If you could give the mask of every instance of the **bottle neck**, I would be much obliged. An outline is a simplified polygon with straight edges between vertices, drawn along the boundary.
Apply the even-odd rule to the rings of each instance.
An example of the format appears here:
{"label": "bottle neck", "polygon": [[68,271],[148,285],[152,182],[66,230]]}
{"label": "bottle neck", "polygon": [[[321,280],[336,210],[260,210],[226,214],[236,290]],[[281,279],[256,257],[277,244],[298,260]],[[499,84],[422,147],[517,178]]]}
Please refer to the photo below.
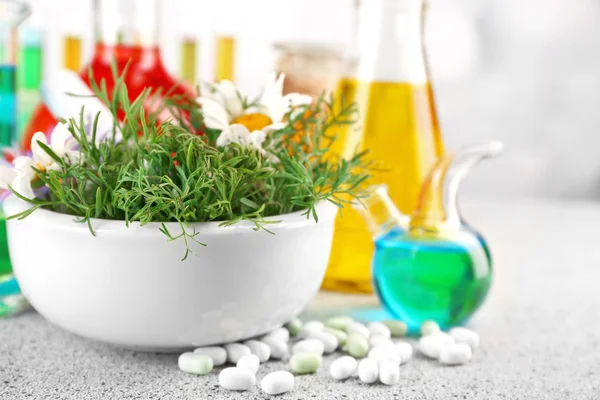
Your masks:
{"label": "bottle neck", "polygon": [[407,230],[409,226],[409,218],[401,213],[396,206],[390,196],[386,185],[377,185],[370,188],[371,195],[360,202],[352,204],[355,208],[363,217],[374,240],[386,234],[393,229]]}
{"label": "bottle neck", "polygon": [[93,4],[95,36],[97,44],[101,44],[108,48],[117,46],[130,47],[157,48],[159,35],[159,20],[161,0],[94,0]]}
{"label": "bottle neck", "polygon": [[358,38],[358,49],[360,60],[357,73],[358,79],[364,81],[395,82],[418,84],[424,84],[429,81],[424,46],[423,30],[424,18],[424,0],[370,0],[364,2],[361,12],[360,23],[360,30]]}

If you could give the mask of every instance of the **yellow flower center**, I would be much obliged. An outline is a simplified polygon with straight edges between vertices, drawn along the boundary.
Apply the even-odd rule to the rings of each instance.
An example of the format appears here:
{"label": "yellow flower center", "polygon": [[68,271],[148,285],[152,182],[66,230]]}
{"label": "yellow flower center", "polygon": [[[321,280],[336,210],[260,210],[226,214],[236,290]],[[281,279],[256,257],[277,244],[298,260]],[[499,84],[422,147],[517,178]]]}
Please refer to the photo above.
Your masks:
{"label": "yellow flower center", "polygon": [[233,120],[231,124],[240,124],[245,126],[250,132],[262,129],[272,124],[272,121],[270,117],[264,114],[258,113],[252,113],[243,115]]}

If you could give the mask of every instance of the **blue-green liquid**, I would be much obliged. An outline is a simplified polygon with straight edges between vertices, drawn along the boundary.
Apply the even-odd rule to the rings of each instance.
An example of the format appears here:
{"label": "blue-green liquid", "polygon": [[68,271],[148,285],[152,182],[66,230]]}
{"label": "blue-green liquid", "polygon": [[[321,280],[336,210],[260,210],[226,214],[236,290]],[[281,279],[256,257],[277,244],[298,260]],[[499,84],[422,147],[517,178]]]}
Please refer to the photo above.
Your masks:
{"label": "blue-green liquid", "polygon": [[[16,72],[14,65],[0,65],[0,148],[6,146],[11,146],[15,143],[17,123]],[[20,294],[19,287],[12,273],[12,269],[9,256],[7,239],[6,222],[3,214],[0,211],[0,317],[12,315],[22,309],[23,298]]]}
{"label": "blue-green liquid", "polygon": [[11,146],[15,140],[16,130],[16,82],[15,67],[12,65],[0,65],[0,146]]}
{"label": "blue-green liquid", "polygon": [[397,318],[407,323],[411,333],[417,333],[422,322],[426,320],[434,320],[444,329],[465,323],[468,319],[482,303],[490,287],[492,275],[491,259],[483,238],[468,228],[464,228],[453,240],[425,239],[415,239],[399,229],[394,229],[376,241],[373,269],[375,288],[386,309]]}

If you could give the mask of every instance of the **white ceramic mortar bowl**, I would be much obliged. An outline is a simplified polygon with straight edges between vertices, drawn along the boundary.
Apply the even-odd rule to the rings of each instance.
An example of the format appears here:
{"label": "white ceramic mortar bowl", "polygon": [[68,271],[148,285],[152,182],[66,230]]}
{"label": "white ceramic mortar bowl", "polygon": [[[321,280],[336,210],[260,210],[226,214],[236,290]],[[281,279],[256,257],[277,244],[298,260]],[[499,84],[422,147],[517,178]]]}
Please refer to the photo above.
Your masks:
{"label": "white ceramic mortar bowl", "polygon": [[[330,253],[337,207],[328,202],[317,205],[319,223],[298,213],[269,218],[282,221],[269,227],[275,234],[254,230],[251,223],[242,223],[229,227],[218,227],[219,223],[199,223],[193,225],[199,234],[197,238],[208,246],[195,248],[196,254],[181,262],[186,247],[181,239],[170,243],[159,230],[160,224],[131,225],[128,229],[123,221],[91,220],[97,237],[92,236],[86,224],[74,222],[74,217],[40,209],[24,219],[7,221],[8,240],[13,269],[23,292],[35,309],[49,321],[75,334],[132,349],[152,351],[176,351],[193,347],[241,340],[273,330],[296,316],[318,291],[324,276]],[[4,203],[5,215],[10,216],[27,209],[30,205],[11,195]],[[182,230],[177,223],[168,223],[167,227],[173,235]]]}

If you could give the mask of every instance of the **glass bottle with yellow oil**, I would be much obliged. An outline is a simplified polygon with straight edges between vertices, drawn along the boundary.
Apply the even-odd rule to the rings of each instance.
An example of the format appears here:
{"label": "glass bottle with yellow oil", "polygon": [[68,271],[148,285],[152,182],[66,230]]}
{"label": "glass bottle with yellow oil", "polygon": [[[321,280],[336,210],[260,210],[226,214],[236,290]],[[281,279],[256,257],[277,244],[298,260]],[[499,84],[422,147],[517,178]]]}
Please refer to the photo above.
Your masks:
{"label": "glass bottle with yellow oil", "polygon": [[[369,0],[362,2],[360,13],[356,47],[358,58],[348,57],[348,65],[354,65],[338,83],[338,96],[343,95],[346,102],[356,102],[359,110],[357,124],[342,129],[337,145],[330,150],[344,157],[350,157],[358,150],[369,150],[369,157],[379,163],[372,183],[387,183],[391,197],[404,214],[411,215],[416,205],[421,185],[430,170],[444,151],[429,74],[424,38],[424,24],[427,5],[425,0]],[[323,285],[323,289],[351,292],[372,292],[371,264],[373,246],[368,229],[359,214],[350,207],[344,207],[337,220],[330,262]]]}

